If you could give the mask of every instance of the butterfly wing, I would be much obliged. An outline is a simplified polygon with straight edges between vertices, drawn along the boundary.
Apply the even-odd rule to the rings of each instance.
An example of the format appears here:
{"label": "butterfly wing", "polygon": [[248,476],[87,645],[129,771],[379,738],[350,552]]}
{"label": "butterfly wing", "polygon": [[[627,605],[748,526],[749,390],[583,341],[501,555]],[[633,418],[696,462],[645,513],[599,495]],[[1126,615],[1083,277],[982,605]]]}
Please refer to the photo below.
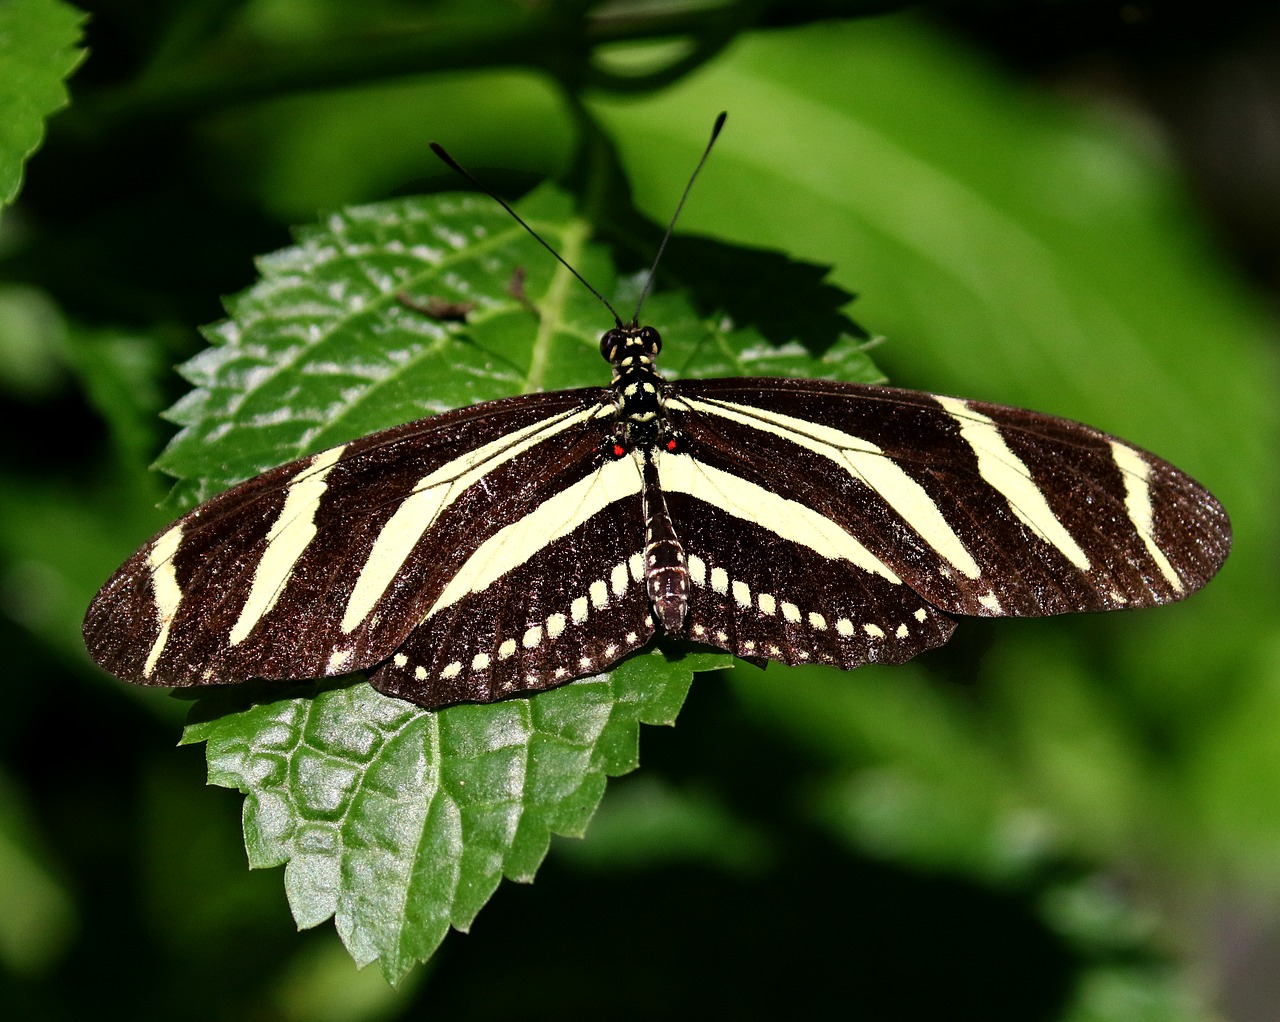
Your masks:
{"label": "butterfly wing", "polygon": [[[793,508],[775,508],[785,534],[726,512],[735,503],[716,505],[689,494],[668,494],[668,506],[688,552],[691,592],[685,635],[692,640],[725,649],[747,659],[780,661],[787,664],[828,663],[848,670],[869,662],[898,663],[945,642],[954,630],[956,621],[928,603],[908,586],[896,584],[873,571],[859,569],[840,558],[831,558],[797,539],[803,514]],[[699,480],[690,489],[725,497],[721,479]],[[752,514],[762,515],[766,505],[757,502]]]}
{"label": "butterfly wing", "polygon": [[[431,708],[464,701],[487,702],[515,694],[543,690],[604,669],[649,642],[656,630],[646,591],[641,545],[643,535],[638,477],[633,461],[604,462],[581,481],[582,490],[600,490],[600,497],[563,501],[552,516],[544,507],[492,538],[511,554],[524,555],[513,567],[504,559],[474,577],[474,585],[458,587],[456,600],[431,611],[398,650],[370,678],[378,690]],[[487,564],[492,551],[480,548],[468,563]],[[620,498],[608,500],[610,485],[628,489]],[[536,541],[515,535],[528,527],[537,529]],[[499,566],[508,568],[500,580],[488,581]]]}
{"label": "butterfly wing", "polygon": [[1027,616],[1148,606],[1178,600],[1204,585],[1224,561],[1232,539],[1226,512],[1203,487],[1165,461],[1087,426],[1037,413],[883,387],[790,379],[722,379],[673,383],[667,411],[682,437],[679,452],[660,454],[662,484],[691,558],[691,636],[746,655],[798,662],[812,659],[848,667],[867,661],[899,661],[946,640],[954,624],[948,615]]}
{"label": "butterfly wing", "polygon": [[82,631],[93,659],[116,676],[140,683],[180,686],[248,679],[320,677],[369,666],[388,659],[449,591],[449,586],[508,522],[526,519],[558,491],[597,470],[600,447],[610,433],[606,392],[587,389],[496,401],[406,424],[274,469],[211,499],[151,540],[106,583],[89,608]]}

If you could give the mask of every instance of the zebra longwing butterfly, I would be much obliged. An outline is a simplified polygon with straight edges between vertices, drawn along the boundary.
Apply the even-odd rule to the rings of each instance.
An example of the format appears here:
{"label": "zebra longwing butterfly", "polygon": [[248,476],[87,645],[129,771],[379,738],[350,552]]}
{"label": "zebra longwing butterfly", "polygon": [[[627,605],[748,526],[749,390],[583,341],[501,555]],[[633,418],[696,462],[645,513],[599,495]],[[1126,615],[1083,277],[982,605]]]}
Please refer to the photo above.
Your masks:
{"label": "zebra longwing butterfly", "polygon": [[1179,600],[1205,585],[1227,557],[1231,539],[1228,516],[1207,489],[1156,456],[1087,426],[1036,412],[886,387],[786,377],[665,381],[657,369],[660,334],[616,315],[599,348],[614,372],[610,385],[499,399],[401,425],[267,471],[205,502],[147,543],[102,587],[87,612],[83,635],[93,659],[119,678],[144,684],[178,686],[330,676],[365,668],[377,690],[429,708],[537,692],[605,669],[662,635],[715,647],[755,661],[834,664],[899,663],[948,640],[960,616],[1031,616],[1152,606]]}

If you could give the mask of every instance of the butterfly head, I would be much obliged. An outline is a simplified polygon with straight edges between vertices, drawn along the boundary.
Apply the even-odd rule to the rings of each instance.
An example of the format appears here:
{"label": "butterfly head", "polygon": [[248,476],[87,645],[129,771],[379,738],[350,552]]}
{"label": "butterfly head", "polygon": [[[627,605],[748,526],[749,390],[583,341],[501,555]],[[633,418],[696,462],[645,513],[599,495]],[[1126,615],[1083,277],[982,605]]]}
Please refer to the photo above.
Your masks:
{"label": "butterfly head", "polygon": [[600,339],[601,354],[616,370],[639,364],[651,366],[661,349],[662,343],[658,330],[648,326],[627,325],[615,327],[605,332]]}

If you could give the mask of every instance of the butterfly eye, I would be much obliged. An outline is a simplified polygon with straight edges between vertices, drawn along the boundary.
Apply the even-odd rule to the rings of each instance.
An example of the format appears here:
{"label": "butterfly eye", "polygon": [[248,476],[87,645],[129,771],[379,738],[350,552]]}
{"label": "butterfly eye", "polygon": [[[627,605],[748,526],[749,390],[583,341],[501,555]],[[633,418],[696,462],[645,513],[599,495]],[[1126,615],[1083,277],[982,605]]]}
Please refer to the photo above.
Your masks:
{"label": "butterfly eye", "polygon": [[641,331],[640,336],[644,346],[645,354],[655,358],[660,352],[662,347],[662,343],[660,335],[657,330],[651,327],[644,327]]}
{"label": "butterfly eye", "polygon": [[614,362],[618,351],[625,343],[625,339],[620,330],[613,328],[603,334],[600,341],[600,353],[610,363]]}

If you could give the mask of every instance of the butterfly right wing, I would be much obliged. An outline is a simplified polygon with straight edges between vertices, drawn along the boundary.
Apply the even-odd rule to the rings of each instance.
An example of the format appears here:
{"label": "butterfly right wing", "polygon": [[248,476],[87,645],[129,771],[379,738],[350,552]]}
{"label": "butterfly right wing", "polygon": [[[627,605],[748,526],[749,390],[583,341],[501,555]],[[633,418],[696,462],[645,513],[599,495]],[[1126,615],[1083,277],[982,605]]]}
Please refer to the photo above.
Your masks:
{"label": "butterfly right wing", "polygon": [[658,451],[659,477],[689,557],[690,601],[688,636],[745,656],[793,663],[824,662],[847,668],[866,662],[899,662],[947,640],[957,615],[1028,616],[1152,606],[1183,598],[1205,584],[1223,563],[1231,544],[1230,523],[1220,504],[1198,483],[1156,456],[1085,425],[1036,412],[890,388],[817,380],[753,378],[681,381],[671,384],[666,408],[680,439],[674,449]]}

